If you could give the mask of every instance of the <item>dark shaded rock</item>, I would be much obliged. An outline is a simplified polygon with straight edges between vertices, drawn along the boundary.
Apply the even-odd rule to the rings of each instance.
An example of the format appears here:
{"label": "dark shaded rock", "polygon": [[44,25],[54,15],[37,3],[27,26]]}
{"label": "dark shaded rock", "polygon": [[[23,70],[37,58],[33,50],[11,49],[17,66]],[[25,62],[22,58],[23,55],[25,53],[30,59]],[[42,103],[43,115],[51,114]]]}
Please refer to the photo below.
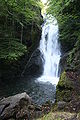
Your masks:
{"label": "dark shaded rock", "polygon": [[35,106],[33,105],[28,105],[28,109],[30,110],[34,110],[35,108]]}
{"label": "dark shaded rock", "polygon": [[36,106],[35,109],[37,111],[41,111],[42,110],[42,106]]}
{"label": "dark shaded rock", "polygon": [[66,68],[67,70],[67,58],[69,53],[65,53],[64,56],[63,54],[60,60],[60,68],[61,74]]}
{"label": "dark shaded rock", "polygon": [[43,56],[40,51],[39,49],[36,49],[29,60],[29,61],[26,66],[24,73],[26,76],[26,74],[30,74],[34,76],[37,76],[35,75],[40,76],[42,74],[43,70],[43,66],[44,60]]}
{"label": "dark shaded rock", "polygon": [[22,118],[28,118],[29,116],[29,110],[28,112],[27,107],[24,107],[24,108],[17,112],[16,117],[16,119],[20,120],[18,119]]}
{"label": "dark shaded rock", "polygon": [[3,111],[5,107],[5,105],[0,105],[0,116]]}
{"label": "dark shaded rock", "polygon": [[58,104],[58,109],[61,109],[59,110],[64,109],[65,105],[66,107],[66,102],[62,101],[60,101],[56,104]]}

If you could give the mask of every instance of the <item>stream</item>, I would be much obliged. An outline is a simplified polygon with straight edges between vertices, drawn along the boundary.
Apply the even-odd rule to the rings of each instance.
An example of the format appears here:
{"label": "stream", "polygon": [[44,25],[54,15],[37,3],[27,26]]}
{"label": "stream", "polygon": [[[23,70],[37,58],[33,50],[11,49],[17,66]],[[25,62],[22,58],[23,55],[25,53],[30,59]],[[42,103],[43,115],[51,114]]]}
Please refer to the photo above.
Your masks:
{"label": "stream", "polygon": [[43,63],[43,72],[41,76],[39,77],[34,77],[31,75],[28,76],[16,81],[16,83],[9,84],[7,85],[3,85],[1,89],[0,87],[0,96],[8,96],[23,92],[27,92],[28,95],[32,97],[33,101],[37,104],[43,104],[48,101],[51,101],[53,104],[55,101],[55,96],[56,90],[56,86],[59,80],[59,63],[61,54],[60,49],[60,45],[58,41],[58,25],[57,21],[54,17],[50,16],[47,16],[43,25],[42,26],[42,37],[41,35],[40,45],[38,49],[39,49],[43,57],[42,59]]}

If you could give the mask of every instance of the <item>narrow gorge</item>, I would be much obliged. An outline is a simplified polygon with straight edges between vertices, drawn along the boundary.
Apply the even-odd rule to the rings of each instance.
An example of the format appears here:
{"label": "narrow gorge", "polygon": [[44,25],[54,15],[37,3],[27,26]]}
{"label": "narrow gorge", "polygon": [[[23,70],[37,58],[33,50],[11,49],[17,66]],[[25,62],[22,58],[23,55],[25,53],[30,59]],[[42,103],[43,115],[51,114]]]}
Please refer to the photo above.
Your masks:
{"label": "narrow gorge", "polygon": [[79,0],[23,0],[17,1],[19,0],[1,0],[0,9],[0,120],[80,120],[80,4]]}

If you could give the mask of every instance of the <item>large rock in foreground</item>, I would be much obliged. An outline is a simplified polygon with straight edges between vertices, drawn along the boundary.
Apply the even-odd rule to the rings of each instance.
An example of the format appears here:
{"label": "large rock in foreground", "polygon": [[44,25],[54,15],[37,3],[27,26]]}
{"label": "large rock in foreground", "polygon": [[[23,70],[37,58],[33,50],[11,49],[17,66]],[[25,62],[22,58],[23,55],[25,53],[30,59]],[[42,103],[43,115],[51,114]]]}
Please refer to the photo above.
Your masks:
{"label": "large rock in foreground", "polygon": [[60,79],[56,88],[57,88],[56,91],[56,101],[58,105],[58,108],[61,108],[69,112],[76,112],[74,111],[79,112],[80,112],[80,76],[78,76],[76,72],[72,71],[66,71],[62,72],[62,73],[60,77]]}
{"label": "large rock in foreground", "polygon": [[19,94],[12,96],[11,96],[7,98],[2,99],[0,102],[0,120],[35,120],[39,117],[43,116],[44,114],[49,112],[51,108],[50,104],[46,103],[43,105],[38,105],[34,104],[29,96],[24,92],[24,93]]}
{"label": "large rock in foreground", "polygon": [[28,115],[27,107],[30,105],[31,105],[31,98],[25,93],[21,93],[23,94],[18,94],[14,96],[11,96],[7,98],[2,99],[0,102],[0,118],[3,120],[10,118],[20,118],[21,116],[21,118],[25,116],[27,117]]}

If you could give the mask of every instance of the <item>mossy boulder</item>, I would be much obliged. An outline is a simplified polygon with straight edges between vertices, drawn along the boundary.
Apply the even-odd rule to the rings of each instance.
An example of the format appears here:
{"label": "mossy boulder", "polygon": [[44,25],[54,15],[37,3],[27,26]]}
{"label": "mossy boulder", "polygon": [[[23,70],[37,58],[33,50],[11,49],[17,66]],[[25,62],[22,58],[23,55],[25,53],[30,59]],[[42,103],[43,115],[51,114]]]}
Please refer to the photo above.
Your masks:
{"label": "mossy boulder", "polygon": [[73,89],[72,82],[73,81],[69,81],[71,80],[67,77],[67,73],[64,71],[61,75],[59,82],[58,81],[57,89],[61,88],[62,89]]}
{"label": "mossy boulder", "polygon": [[61,76],[56,89],[56,100],[59,101],[66,101],[67,102],[71,100],[72,92],[72,91],[74,87],[73,88],[73,83],[68,77],[66,72],[64,71],[61,75]]}

